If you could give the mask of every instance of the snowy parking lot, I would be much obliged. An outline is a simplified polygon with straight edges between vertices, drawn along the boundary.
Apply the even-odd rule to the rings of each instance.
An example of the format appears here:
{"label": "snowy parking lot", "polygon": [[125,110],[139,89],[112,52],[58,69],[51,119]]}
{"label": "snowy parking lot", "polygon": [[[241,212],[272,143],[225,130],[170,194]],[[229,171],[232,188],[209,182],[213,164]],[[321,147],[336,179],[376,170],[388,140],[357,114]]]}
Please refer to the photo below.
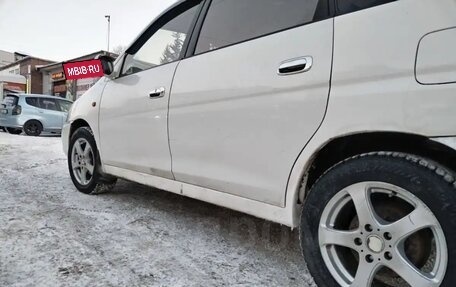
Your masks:
{"label": "snowy parking lot", "polygon": [[60,137],[29,137],[22,135],[17,136],[0,132],[0,286],[314,286],[305,266],[298,243],[298,232],[283,226],[219,207],[126,181],[120,181],[112,193],[96,196],[89,196],[77,192],[70,179],[67,169],[67,161],[62,151]]}

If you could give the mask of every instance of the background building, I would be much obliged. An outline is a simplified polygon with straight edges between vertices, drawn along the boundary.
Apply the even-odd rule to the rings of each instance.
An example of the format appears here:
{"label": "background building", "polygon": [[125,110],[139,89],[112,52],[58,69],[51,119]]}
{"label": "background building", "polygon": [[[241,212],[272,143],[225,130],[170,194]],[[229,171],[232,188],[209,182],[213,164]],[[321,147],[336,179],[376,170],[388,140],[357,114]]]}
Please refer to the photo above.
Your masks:
{"label": "background building", "polygon": [[55,62],[49,60],[38,58],[26,55],[19,53],[13,53],[15,62],[0,67],[0,75],[20,75],[26,78],[26,85],[25,92],[28,93],[41,94],[43,89],[43,79],[41,73],[36,69],[41,66],[50,64]]}
{"label": "background building", "polygon": [[94,59],[97,55],[109,55],[115,58],[119,55],[102,50],[76,58],[67,61],[41,66],[38,69],[42,76],[43,88],[40,93],[44,94],[53,95],[69,99],[74,101],[78,98],[99,80],[99,78],[92,78],[76,80],[66,80],[62,64],[65,62],[70,62],[88,60]]}
{"label": "background building", "polygon": [[5,94],[12,93],[21,93],[25,92],[26,88],[26,79],[24,76],[13,74],[0,74],[0,103],[3,99]]}
{"label": "background building", "polygon": [[0,50],[0,67],[2,67],[9,64],[13,63],[15,61],[14,54],[6,51]]}

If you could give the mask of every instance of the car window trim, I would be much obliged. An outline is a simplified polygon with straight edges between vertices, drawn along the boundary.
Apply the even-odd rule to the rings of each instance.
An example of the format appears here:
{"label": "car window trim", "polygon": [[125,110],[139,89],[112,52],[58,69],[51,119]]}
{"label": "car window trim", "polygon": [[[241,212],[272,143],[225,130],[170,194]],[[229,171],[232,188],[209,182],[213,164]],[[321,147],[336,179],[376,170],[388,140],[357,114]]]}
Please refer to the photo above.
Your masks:
{"label": "car window trim", "polygon": [[[122,63],[118,75],[115,79],[126,77],[169,64],[182,60],[188,47],[188,43],[191,37],[190,33],[192,33],[196,24],[197,20],[206,0],[188,0],[190,1],[185,1],[172,8],[151,24],[146,30],[125,52],[123,56]],[[190,9],[192,9],[188,7],[197,2],[201,2],[194,6],[199,6],[190,26],[180,54],[177,60],[155,66],[135,73],[129,74],[123,74],[124,67],[127,59],[129,55],[133,55],[139,51],[155,33],[159,30],[170,21],[181,14]]]}
{"label": "car window trim", "polygon": [[204,3],[199,14],[190,38],[188,47],[185,54],[185,58],[188,58],[194,56],[197,44],[202,28],[203,25],[212,2],[212,0],[204,0]]}
{"label": "car window trim", "polygon": [[346,12],[341,12],[339,8],[339,2],[344,0],[332,0],[334,1],[335,13],[335,17],[336,17],[349,14],[354,13],[361,11],[378,7],[396,2],[399,0],[391,0],[390,2],[379,4],[372,5],[358,10]]}
{"label": "car window trim", "polygon": [[252,41],[265,37],[283,32],[289,30],[323,21],[334,18],[335,14],[335,0],[319,0],[322,1],[326,1],[327,3],[328,9],[326,17],[322,17],[322,18],[315,21],[311,21],[303,24],[299,24],[291,27],[289,27],[276,31],[265,34],[228,45],[215,49],[206,51],[195,55],[197,45],[200,35],[203,26],[207,16],[208,12],[213,0],[205,0],[203,7],[198,19],[195,29],[192,34],[189,47],[187,52],[184,58],[189,58],[220,50]]}

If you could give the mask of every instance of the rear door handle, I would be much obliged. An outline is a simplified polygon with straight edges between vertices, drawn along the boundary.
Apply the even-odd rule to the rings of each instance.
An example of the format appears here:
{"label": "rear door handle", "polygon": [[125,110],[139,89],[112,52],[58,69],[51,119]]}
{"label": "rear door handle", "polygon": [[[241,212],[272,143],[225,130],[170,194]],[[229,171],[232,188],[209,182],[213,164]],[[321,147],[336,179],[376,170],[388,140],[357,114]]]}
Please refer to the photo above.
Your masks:
{"label": "rear door handle", "polygon": [[304,56],[306,57],[301,57],[288,60],[282,62],[279,67],[277,73],[282,76],[294,74],[301,73],[309,71],[312,67],[313,63],[313,58],[310,56]]}
{"label": "rear door handle", "polygon": [[156,89],[151,92],[150,92],[149,96],[151,99],[154,98],[159,98],[164,97],[165,93],[165,88],[163,87],[161,87]]}

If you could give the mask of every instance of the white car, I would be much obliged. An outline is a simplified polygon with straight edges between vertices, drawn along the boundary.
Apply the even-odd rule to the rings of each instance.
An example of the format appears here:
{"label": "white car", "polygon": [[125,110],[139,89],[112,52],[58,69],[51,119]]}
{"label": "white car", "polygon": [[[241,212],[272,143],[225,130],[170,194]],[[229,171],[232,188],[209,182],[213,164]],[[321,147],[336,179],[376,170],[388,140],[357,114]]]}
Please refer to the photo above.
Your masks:
{"label": "white car", "polygon": [[456,0],[193,0],[178,2],[155,19],[115,63],[103,57],[105,76],[73,105],[63,131],[63,144],[73,182],[80,192],[95,194],[110,190],[118,177],[233,209],[299,229],[303,254],[318,286],[454,286],[456,277]]}

